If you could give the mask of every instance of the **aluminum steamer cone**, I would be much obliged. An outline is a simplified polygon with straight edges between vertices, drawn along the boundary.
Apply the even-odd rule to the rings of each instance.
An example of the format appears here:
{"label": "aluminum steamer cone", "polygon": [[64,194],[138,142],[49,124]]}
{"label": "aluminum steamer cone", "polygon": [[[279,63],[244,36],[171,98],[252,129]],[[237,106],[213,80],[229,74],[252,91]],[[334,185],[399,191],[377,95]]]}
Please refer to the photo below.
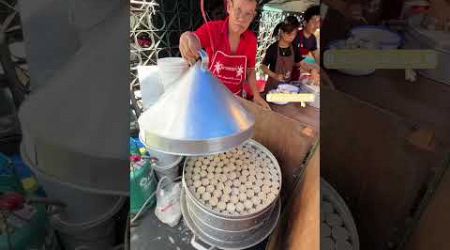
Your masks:
{"label": "aluminum steamer cone", "polygon": [[208,58],[204,51],[200,51],[202,60],[198,62],[193,66],[175,83],[164,93],[156,103],[145,111],[139,119],[140,131],[140,137],[149,148],[170,154],[189,155],[202,155],[223,152],[242,143],[252,137],[255,118],[244,109],[237,98],[216,78],[207,70]]}

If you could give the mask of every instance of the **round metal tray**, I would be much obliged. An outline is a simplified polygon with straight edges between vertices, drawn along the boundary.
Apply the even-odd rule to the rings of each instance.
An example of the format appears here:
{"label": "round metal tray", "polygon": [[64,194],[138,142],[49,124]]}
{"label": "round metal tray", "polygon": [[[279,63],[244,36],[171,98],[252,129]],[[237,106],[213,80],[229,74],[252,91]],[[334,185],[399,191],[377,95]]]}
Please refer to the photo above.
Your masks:
{"label": "round metal tray", "polygon": [[214,247],[226,249],[242,249],[249,248],[258,244],[270,235],[275,228],[278,222],[281,210],[281,204],[280,199],[277,199],[277,203],[268,221],[255,233],[251,235],[244,240],[239,242],[225,241],[218,240],[210,236],[206,233],[200,230],[199,228],[192,219],[190,214],[189,209],[186,204],[186,194],[183,188],[181,195],[181,209],[183,216],[184,220],[186,224],[194,234],[204,242]]}
{"label": "round metal tray", "polygon": [[247,143],[251,145],[265,153],[271,160],[274,164],[279,174],[280,178],[280,191],[274,201],[262,209],[257,211],[252,214],[242,215],[229,215],[223,214],[213,210],[208,207],[202,202],[198,200],[195,196],[189,189],[185,181],[185,171],[186,165],[189,159],[189,157],[186,158],[183,165],[182,180],[182,184],[187,193],[192,199],[194,202],[210,213],[219,216],[223,218],[235,219],[239,219],[250,218],[258,215],[273,207],[273,203],[280,198],[280,196],[282,185],[282,174],[281,169],[277,160],[273,154],[266,148],[261,144],[252,139],[247,140],[243,144]]}

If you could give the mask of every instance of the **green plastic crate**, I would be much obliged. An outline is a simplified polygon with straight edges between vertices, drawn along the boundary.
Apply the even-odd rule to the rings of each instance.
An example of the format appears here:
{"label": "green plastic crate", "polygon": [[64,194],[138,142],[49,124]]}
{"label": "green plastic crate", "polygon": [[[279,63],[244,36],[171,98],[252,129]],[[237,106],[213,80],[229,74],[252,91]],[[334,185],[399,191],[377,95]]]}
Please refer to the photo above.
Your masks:
{"label": "green plastic crate", "polygon": [[[157,183],[152,170],[149,162],[146,162],[141,168],[135,169],[130,169],[130,212],[134,214],[138,212],[145,202],[149,197],[156,189]],[[156,199],[154,195],[146,207],[150,207],[154,205]]]}

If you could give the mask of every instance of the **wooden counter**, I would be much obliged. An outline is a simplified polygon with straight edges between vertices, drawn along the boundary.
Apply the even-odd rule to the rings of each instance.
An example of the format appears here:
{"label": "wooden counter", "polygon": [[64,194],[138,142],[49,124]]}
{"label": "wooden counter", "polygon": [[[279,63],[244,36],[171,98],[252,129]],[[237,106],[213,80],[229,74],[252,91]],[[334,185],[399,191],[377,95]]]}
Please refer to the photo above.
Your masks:
{"label": "wooden counter", "polygon": [[300,107],[300,103],[289,103],[285,105],[270,104],[272,110],[276,112],[280,113],[288,117],[298,121],[303,124],[304,124],[313,128],[315,133],[318,134],[320,133],[320,109],[315,108],[308,105],[304,108]]}
{"label": "wooden counter", "polygon": [[[321,89],[321,149],[321,174],[344,198],[354,217],[360,238],[361,249],[392,249],[403,240],[407,231],[411,229],[409,222],[416,212],[418,205],[422,202],[424,193],[437,170],[442,169],[450,136],[448,128],[450,121],[450,86],[421,78],[416,82],[408,82],[404,80],[404,72],[399,70],[377,70],[373,75],[362,77],[349,76],[333,71],[327,72],[337,90]],[[410,138],[418,131],[431,130],[436,143],[434,148],[421,147],[411,142]]]}
{"label": "wooden counter", "polygon": [[256,119],[253,138],[262,144],[272,152],[277,159],[282,169],[283,179],[283,194],[287,195],[292,191],[296,184],[297,179],[303,171],[304,164],[313,146],[318,140],[317,132],[312,127],[298,121],[280,113],[272,111],[264,110],[259,106],[247,100],[241,99],[244,107],[254,115]]}

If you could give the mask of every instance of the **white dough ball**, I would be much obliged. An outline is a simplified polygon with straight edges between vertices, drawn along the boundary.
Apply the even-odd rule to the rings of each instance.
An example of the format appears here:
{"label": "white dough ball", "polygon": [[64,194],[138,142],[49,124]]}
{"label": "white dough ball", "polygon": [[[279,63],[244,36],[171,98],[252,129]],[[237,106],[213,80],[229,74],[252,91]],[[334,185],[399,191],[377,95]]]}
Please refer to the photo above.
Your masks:
{"label": "white dough ball", "polygon": [[246,193],[240,193],[239,195],[239,199],[241,202],[245,202],[243,201],[247,200],[247,196]]}
{"label": "white dough ball", "polygon": [[235,212],[235,205],[232,203],[228,203],[227,206],[227,210],[230,214],[231,213]]}
{"label": "white dough ball", "polygon": [[244,205],[247,210],[251,209],[253,206],[253,205],[252,201],[248,200],[246,200],[245,202],[244,200]]}
{"label": "white dough ball", "polygon": [[222,201],[219,201],[217,204],[217,208],[222,211],[223,210],[227,209],[226,208],[226,203]]}
{"label": "white dough ball", "polygon": [[197,188],[197,194],[198,192],[201,196],[204,192],[205,194],[206,188],[205,187],[201,186]]}
{"label": "white dough ball", "polygon": [[202,181],[202,185],[206,187],[207,186],[210,184],[209,180],[207,178],[203,178]]}

